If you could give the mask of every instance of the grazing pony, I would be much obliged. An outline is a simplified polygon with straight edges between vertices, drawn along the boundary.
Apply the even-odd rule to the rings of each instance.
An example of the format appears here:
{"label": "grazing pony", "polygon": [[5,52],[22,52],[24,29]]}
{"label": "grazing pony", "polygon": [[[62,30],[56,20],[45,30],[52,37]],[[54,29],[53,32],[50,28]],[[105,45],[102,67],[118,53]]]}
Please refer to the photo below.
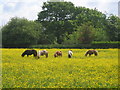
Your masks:
{"label": "grazing pony", "polygon": [[68,53],[68,58],[71,58],[73,54],[72,50],[69,50]]}
{"label": "grazing pony", "polygon": [[56,57],[61,56],[62,58],[62,51],[56,51],[54,55],[54,57]]}
{"label": "grazing pony", "polygon": [[21,56],[24,57],[26,54],[27,56],[28,58],[28,56],[33,54],[35,58],[37,55],[37,51],[35,50],[25,50],[22,54]]}
{"label": "grazing pony", "polygon": [[48,55],[48,51],[44,50],[40,51],[39,49],[38,53],[39,54],[37,55],[39,59],[41,55],[42,56],[45,55],[47,59]]}
{"label": "grazing pony", "polygon": [[88,50],[85,54],[86,57],[89,53],[89,55],[90,57],[93,53],[96,57],[98,55],[98,51],[96,50]]}

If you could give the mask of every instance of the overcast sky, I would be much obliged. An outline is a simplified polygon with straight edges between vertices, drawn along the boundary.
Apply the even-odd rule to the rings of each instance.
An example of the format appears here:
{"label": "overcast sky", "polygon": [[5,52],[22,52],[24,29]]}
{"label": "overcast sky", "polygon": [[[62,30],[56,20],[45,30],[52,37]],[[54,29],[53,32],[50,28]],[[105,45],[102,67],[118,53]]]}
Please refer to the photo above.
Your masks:
{"label": "overcast sky", "polygon": [[[34,20],[38,18],[37,17],[38,11],[39,13],[42,9],[41,8],[43,4],[43,2],[45,2],[48,0],[0,0],[0,26],[2,26],[6,24],[12,17],[24,17],[30,20]],[[72,2],[75,6],[83,6],[89,8],[94,8],[92,9],[97,8],[98,10],[99,11],[100,11],[108,15],[112,14],[117,15],[118,15],[118,1],[120,1],[120,0],[65,0],[63,1],[68,1]]]}

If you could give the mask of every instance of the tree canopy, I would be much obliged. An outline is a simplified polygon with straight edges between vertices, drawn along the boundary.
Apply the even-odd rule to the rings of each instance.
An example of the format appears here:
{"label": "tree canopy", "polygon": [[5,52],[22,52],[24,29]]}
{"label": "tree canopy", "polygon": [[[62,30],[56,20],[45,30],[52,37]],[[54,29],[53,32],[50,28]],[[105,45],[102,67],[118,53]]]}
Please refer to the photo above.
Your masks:
{"label": "tree canopy", "polygon": [[75,10],[74,4],[70,2],[44,2],[44,3],[42,7],[43,11],[41,11],[38,15],[38,21],[42,22],[43,21],[57,21],[64,20],[62,21],[67,20],[68,20],[72,18],[74,10]]}
{"label": "tree canopy", "polygon": [[[41,23],[45,29],[44,34],[45,32],[48,38],[52,37],[52,39],[51,40],[49,39],[51,42],[49,43],[55,43],[53,42],[60,43],[64,42],[65,38],[66,38],[72,35],[76,30],[77,32],[77,28],[87,22],[91,22],[91,26],[95,29],[95,36],[93,40],[98,41],[102,41],[100,40],[107,41],[111,41],[112,39],[110,35],[109,35],[111,31],[115,32],[115,31],[119,31],[117,25],[116,27],[116,23],[118,23],[118,21],[115,21],[113,25],[114,31],[113,30],[109,30],[113,27],[110,28],[110,22],[108,17],[103,13],[99,11],[95,8],[96,9],[91,9],[83,7],[75,7],[73,3],[69,2],[45,2],[43,5],[42,10],[38,15],[38,19],[37,21]],[[111,35],[115,38],[115,37],[118,38],[118,33],[113,34],[115,35]],[[115,19],[118,19],[116,16]]]}
{"label": "tree canopy", "polygon": [[99,11],[95,8],[96,9],[91,9],[84,7],[83,7],[73,6],[75,5],[71,2],[44,2],[42,7],[42,11],[39,11],[37,20],[34,21],[30,21],[24,18],[19,18],[15,17],[10,20],[5,26],[3,26],[1,30],[2,30],[3,38],[2,38],[4,47],[5,46],[26,46],[38,44],[75,44],[86,43],[90,43],[93,41],[119,41],[120,39],[118,38],[120,34],[120,27],[119,22],[120,24],[120,18],[114,15],[107,16],[103,13]]}
{"label": "tree canopy", "polygon": [[119,37],[120,35],[120,18],[116,16],[112,15],[108,17],[107,22],[108,20],[106,27],[107,25],[107,33],[111,41],[120,41]]}
{"label": "tree canopy", "polygon": [[27,21],[29,20],[23,18],[19,18],[15,17],[16,18],[12,18],[11,21],[7,22],[9,23],[5,25],[2,29],[2,36],[3,46],[8,47],[6,46],[15,47],[21,47],[28,46],[32,44],[37,44],[37,41],[41,32],[41,25],[42,24],[31,21]]}

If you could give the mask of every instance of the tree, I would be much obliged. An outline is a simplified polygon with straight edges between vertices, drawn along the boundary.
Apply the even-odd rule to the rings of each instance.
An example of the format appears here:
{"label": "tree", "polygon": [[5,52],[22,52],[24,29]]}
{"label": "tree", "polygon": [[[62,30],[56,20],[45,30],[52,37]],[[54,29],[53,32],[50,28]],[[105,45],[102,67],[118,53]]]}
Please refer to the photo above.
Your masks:
{"label": "tree", "polygon": [[67,33],[67,37],[64,38],[63,44],[68,44],[66,45],[73,44],[80,44],[80,41],[78,40],[79,38],[79,32],[78,31],[74,31],[73,33],[68,35]]}
{"label": "tree", "polygon": [[53,43],[57,43],[61,44],[62,43],[64,38],[66,34],[64,33],[71,33],[75,30],[73,28],[75,27],[73,26],[71,21],[70,20],[72,19],[73,13],[75,8],[73,3],[69,2],[45,2],[43,5],[42,9],[44,10],[42,11],[38,14],[38,19],[37,21],[42,23],[43,26],[45,30],[43,31],[44,33],[44,37],[46,37],[46,41],[50,44]]}
{"label": "tree", "polygon": [[33,44],[37,44],[37,41],[40,35],[41,31],[41,26],[42,28],[41,24],[33,21],[28,21],[28,20],[24,18],[19,18],[16,17],[12,18],[4,27],[3,25],[2,32],[2,36],[3,46],[6,47],[25,47]]}
{"label": "tree", "polygon": [[119,37],[120,35],[120,27],[119,22],[120,24],[120,18],[116,16],[112,15],[110,15],[107,20],[107,26],[106,24],[107,28],[107,33],[110,39],[110,41],[120,41]]}
{"label": "tree", "polygon": [[90,22],[89,22],[82,24],[82,26],[78,27],[79,36],[78,41],[79,39],[81,43],[85,44],[89,44],[94,40],[95,36],[95,31],[94,33],[95,30],[93,26],[92,26]]}
{"label": "tree", "polygon": [[43,11],[41,11],[38,15],[38,20],[39,22],[48,21],[57,21],[66,20],[70,20],[72,18],[74,10],[75,10],[74,4],[70,2],[44,2],[43,7],[42,6]]}
{"label": "tree", "polygon": [[[60,44],[64,42],[65,44],[65,41],[69,40],[69,43],[72,39],[72,42],[77,43],[78,41],[79,40],[74,40],[74,38],[79,38],[74,34],[78,34],[75,32],[78,32],[77,27],[81,29],[79,30],[83,30],[81,28],[85,29],[84,31],[81,31],[81,35],[83,35],[85,39],[85,37],[91,39],[88,41],[87,42],[83,42],[87,40],[88,39],[81,41],[83,43],[91,43],[91,41],[90,40],[101,41],[106,41],[110,39],[111,40],[117,40],[117,39],[119,35],[119,27],[118,22],[119,24],[119,18],[117,22],[116,20],[115,23],[111,23],[111,20],[107,19],[106,15],[103,13],[99,11],[95,8],[96,9],[91,9],[83,7],[75,7],[73,3],[69,2],[46,2],[43,4],[42,11],[38,15],[38,22],[42,23],[42,25],[44,29],[42,33],[44,36],[45,37],[44,40],[41,41],[41,39],[38,41],[49,44],[58,43]],[[87,22],[91,22],[90,25],[92,27],[86,27],[87,28],[86,30],[84,25],[84,24],[87,25],[86,21]],[[91,35],[92,33],[94,37],[94,39],[92,36],[90,37],[85,34]],[[82,40],[83,37],[82,37],[78,39],[81,40]],[[112,33],[110,32],[114,32],[113,36]],[[92,29],[93,29],[95,30],[91,30]],[[92,32],[94,31],[94,33]],[[113,21],[113,18],[112,19]]]}
{"label": "tree", "polygon": [[95,39],[93,40],[98,41],[105,41],[109,40],[109,38],[106,31],[106,26],[107,20],[106,19],[106,15],[96,9],[91,9],[83,7],[76,7],[76,8],[75,12],[74,17],[76,20],[76,24],[79,26],[83,25],[82,24],[87,22],[90,21],[92,26],[94,27],[95,31]]}
{"label": "tree", "polygon": [[77,21],[77,25],[79,26],[84,23],[90,21],[92,25],[93,26],[95,27],[93,28],[104,28],[105,25],[103,24],[105,24],[107,20],[106,19],[106,15],[96,9],[91,9],[83,7],[76,7],[76,11],[75,12],[74,17]]}
{"label": "tree", "polygon": [[91,24],[91,22],[86,22],[88,23],[83,23],[82,25],[77,27],[77,31],[75,31],[71,34],[67,36],[69,37],[65,38],[65,39],[63,43],[64,44],[81,44],[79,43],[86,44],[90,44],[94,39],[95,41],[95,29]]}
{"label": "tree", "polygon": [[95,28],[95,37],[94,41],[109,41],[109,38],[107,34],[106,29],[102,28]]}

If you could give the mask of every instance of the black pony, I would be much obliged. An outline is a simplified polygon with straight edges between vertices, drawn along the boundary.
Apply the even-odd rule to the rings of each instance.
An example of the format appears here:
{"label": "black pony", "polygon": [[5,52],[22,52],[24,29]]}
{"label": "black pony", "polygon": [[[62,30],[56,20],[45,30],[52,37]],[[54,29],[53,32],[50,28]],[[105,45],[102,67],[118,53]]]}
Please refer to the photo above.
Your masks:
{"label": "black pony", "polygon": [[22,54],[21,56],[24,57],[26,54],[28,56],[33,54],[35,58],[37,55],[37,51],[35,50],[25,50]]}

